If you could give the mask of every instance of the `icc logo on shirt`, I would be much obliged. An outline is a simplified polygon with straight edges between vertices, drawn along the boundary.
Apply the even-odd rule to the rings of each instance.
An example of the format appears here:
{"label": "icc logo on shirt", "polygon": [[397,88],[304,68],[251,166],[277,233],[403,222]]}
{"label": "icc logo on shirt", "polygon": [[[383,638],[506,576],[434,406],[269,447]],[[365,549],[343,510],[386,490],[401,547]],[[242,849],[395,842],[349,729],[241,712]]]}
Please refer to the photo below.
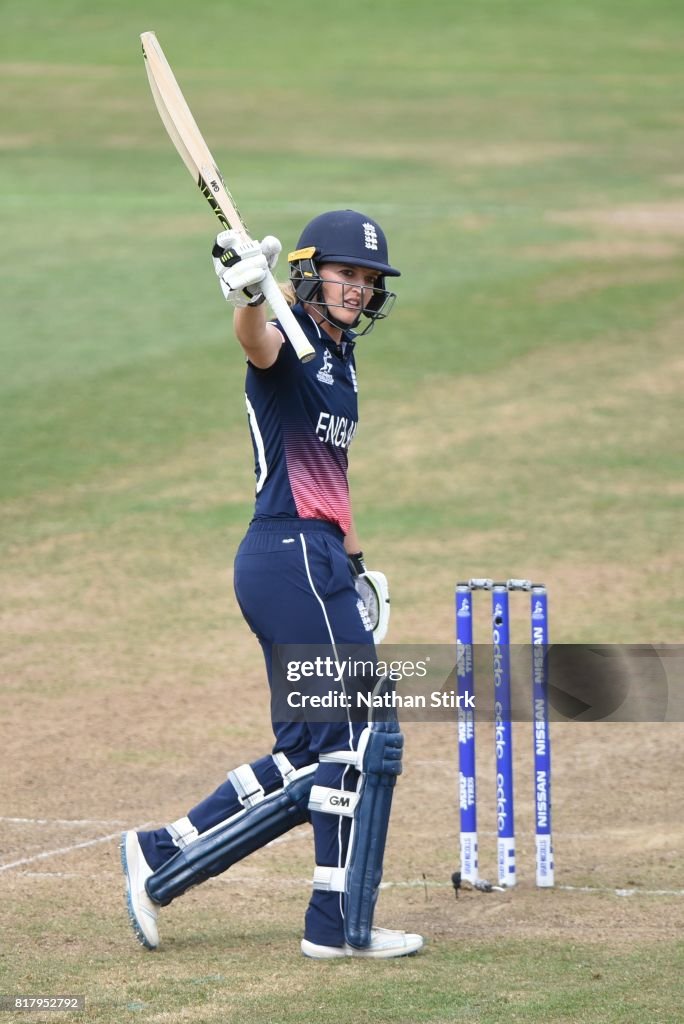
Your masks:
{"label": "icc logo on shirt", "polygon": [[324,352],[323,363],[316,375],[317,380],[323,383],[330,385],[334,385],[334,378],[331,372],[332,368],[332,359],[330,354],[327,349]]}

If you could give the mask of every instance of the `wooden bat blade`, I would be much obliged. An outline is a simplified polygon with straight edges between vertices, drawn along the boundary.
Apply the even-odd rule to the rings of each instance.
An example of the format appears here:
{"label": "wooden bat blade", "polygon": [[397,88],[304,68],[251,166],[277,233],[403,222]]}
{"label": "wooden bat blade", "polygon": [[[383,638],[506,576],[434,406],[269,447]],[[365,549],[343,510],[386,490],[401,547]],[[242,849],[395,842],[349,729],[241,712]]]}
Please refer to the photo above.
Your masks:
{"label": "wooden bat blade", "polygon": [[141,36],[146,72],[155,104],[168,134],[183,161],[224,228],[231,228],[246,236],[247,232],[244,222],[189,108],[154,32],[144,32]]}
{"label": "wooden bat blade", "polygon": [[[231,229],[246,237],[247,230],[231,194],[227,188],[220,171],[197,125],[154,32],[143,32],[140,37],[148,80],[154,101],[167,132],[180,156],[224,229]],[[262,285],[263,292],[301,361],[307,363],[315,354],[315,350],[306,337],[275,280],[269,271]]]}

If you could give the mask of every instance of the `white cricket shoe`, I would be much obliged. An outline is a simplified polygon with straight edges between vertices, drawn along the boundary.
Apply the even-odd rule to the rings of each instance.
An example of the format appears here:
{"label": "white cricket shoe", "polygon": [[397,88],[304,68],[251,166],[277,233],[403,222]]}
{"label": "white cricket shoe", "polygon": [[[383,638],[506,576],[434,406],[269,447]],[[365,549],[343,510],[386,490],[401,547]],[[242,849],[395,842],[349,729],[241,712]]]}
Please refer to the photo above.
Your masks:
{"label": "white cricket shoe", "polygon": [[371,932],[371,941],[369,946],[361,949],[346,944],[342,947],[319,945],[303,939],[301,943],[301,950],[305,956],[316,959],[322,959],[352,957],[382,959],[413,955],[419,951],[424,945],[423,937],[417,934],[380,928],[373,928]]}
{"label": "white cricket shoe", "polygon": [[150,898],[145,889],[145,882],[153,873],[144,856],[135,830],[122,833],[120,845],[121,861],[126,881],[126,896],[129,919],[138,940],[147,949],[156,949],[159,944],[159,936],[157,924],[159,905]]}

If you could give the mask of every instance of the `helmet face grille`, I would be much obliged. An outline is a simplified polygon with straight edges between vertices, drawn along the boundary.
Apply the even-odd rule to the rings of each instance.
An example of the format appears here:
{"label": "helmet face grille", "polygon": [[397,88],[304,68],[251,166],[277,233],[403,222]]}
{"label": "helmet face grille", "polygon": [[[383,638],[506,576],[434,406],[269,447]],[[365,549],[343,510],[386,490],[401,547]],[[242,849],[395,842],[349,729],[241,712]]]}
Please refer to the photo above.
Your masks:
{"label": "helmet face grille", "polygon": [[[396,299],[396,294],[385,288],[384,278],[378,278],[375,286],[365,290],[373,292],[360,312],[354,325],[342,323],[333,313],[337,309],[345,308],[344,299],[344,291],[346,287],[356,288],[356,285],[342,285],[342,303],[334,304],[323,300],[322,286],[326,280],[324,264],[318,271],[312,259],[292,261],[290,265],[290,277],[297,299],[316,308],[326,321],[343,330],[352,330],[357,337],[369,333],[377,320],[384,319],[390,312]],[[362,315],[368,322],[363,329],[359,329],[358,323]]]}

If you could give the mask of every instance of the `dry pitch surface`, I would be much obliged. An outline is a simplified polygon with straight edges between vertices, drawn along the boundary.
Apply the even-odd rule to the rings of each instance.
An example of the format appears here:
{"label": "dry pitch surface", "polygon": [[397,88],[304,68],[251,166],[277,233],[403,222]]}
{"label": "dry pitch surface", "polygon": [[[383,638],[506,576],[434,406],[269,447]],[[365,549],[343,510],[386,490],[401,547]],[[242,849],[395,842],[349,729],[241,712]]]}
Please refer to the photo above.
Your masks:
{"label": "dry pitch surface", "polygon": [[[222,780],[224,771],[269,749],[269,726],[262,700],[265,685],[256,644],[233,610],[223,635],[198,650],[191,636],[178,635],[142,657],[135,682],[110,680],[134,652],[105,651],[92,671],[90,692],[30,692],[31,669],[25,667],[20,699],[7,708],[5,762],[10,782],[4,803],[1,875],[5,934],[26,971],[51,950],[80,949],[84,920],[90,939],[118,957],[136,954],[123,907],[117,840],[120,829],[174,819]],[[406,766],[397,791],[377,923],[421,931],[432,945],[531,937],[624,945],[677,938],[684,924],[684,804],[680,787],[673,783],[673,767],[680,764],[684,728],[679,724],[556,724],[553,731],[555,840],[558,888],[541,892],[534,889],[530,725],[515,726],[520,883],[515,891],[489,894],[463,892],[457,901],[448,880],[458,861],[457,762],[454,726],[441,723],[408,724]],[[311,832],[304,826],[162,912],[163,947],[203,945],[209,936],[228,953],[272,930],[272,943],[295,956],[312,866]],[[481,857],[483,875],[492,878],[495,872],[491,727],[479,726]],[[182,674],[189,662],[205,666],[204,678],[187,685]],[[80,674],[79,656],[89,653],[73,650],[74,672]],[[215,578],[216,592],[225,585],[228,606],[228,578]],[[33,666],[42,660],[34,646]]]}

